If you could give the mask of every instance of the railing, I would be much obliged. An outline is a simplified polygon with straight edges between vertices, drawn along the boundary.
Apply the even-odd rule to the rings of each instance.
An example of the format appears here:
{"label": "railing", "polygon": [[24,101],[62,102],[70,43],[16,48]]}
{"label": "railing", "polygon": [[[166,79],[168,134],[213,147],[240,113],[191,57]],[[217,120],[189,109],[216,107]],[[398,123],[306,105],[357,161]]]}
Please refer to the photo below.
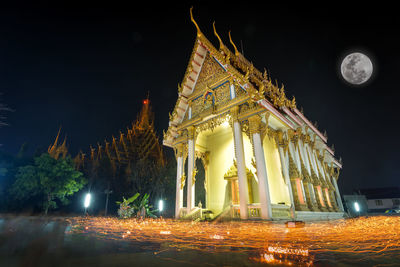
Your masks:
{"label": "railing", "polygon": [[248,214],[249,218],[260,218],[261,216],[260,204],[258,203],[251,203],[253,204],[248,204]]}
{"label": "railing", "polygon": [[[261,218],[260,205],[259,203],[251,203],[253,204],[248,204],[248,214],[249,218]],[[240,218],[240,206],[236,204],[231,204],[231,218]]]}
{"label": "railing", "polygon": [[185,207],[183,207],[180,209],[179,218],[184,218],[187,214],[187,208]]}
{"label": "railing", "polygon": [[[272,214],[273,218],[290,218],[290,207],[286,205],[278,204],[272,204],[271,206],[272,210]],[[261,212],[260,203],[250,203],[252,204],[248,204],[248,217],[249,219],[256,218],[261,218]],[[240,206],[238,205],[231,205],[231,218],[240,218]]]}
{"label": "railing", "polygon": [[231,218],[240,218],[240,209],[239,205],[231,204]]}

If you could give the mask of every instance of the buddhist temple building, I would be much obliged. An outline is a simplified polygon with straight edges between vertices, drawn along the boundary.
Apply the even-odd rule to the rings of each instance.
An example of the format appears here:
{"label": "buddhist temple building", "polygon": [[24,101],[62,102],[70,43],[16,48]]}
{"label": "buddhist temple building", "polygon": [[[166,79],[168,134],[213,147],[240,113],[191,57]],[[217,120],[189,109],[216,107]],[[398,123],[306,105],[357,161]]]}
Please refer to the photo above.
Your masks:
{"label": "buddhist temple building", "polygon": [[81,152],[74,158],[77,169],[82,170],[87,168],[89,164],[91,168],[98,166],[103,158],[107,158],[111,164],[114,174],[119,170],[123,169],[128,172],[131,167],[131,164],[137,161],[145,160],[149,160],[153,162],[155,166],[164,166],[166,162],[164,154],[154,127],[154,114],[151,109],[150,100],[147,98],[143,100],[141,110],[136,120],[125,132],[120,131],[118,137],[112,136],[110,141],[106,140],[102,144],[98,143],[95,147],[90,146],[90,150],[88,154]]}
{"label": "buddhist temple building", "polygon": [[[163,137],[163,144],[174,149],[177,161],[175,218],[200,218],[206,209],[215,216],[223,216],[244,219],[259,218],[268,220],[273,219],[331,219],[343,217],[343,207],[337,181],[342,164],[334,155],[334,150],[327,145],[327,135],[321,133],[297,107],[295,99],[288,99],[285,93],[284,87],[272,82],[266,71],[261,72],[239,52],[228,33],[233,52],[223,43],[214,26],[214,33],[219,42],[219,48],[215,47],[200,30],[190,10],[191,19],[197,30],[194,46],[182,83],[178,85],[178,98],[174,109],[169,116],[169,126]],[[195,201],[195,187],[205,187],[205,203],[198,205]],[[197,183],[196,159],[200,159],[204,167],[204,183]]]}

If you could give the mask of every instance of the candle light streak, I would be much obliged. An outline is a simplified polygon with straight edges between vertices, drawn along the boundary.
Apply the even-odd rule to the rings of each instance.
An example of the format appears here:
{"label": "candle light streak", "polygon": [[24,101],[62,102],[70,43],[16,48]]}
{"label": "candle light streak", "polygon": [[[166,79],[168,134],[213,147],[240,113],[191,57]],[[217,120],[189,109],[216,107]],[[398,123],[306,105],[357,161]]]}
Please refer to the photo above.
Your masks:
{"label": "candle light streak", "polygon": [[378,262],[381,259],[396,255],[400,252],[400,217],[378,216],[376,217],[347,219],[324,222],[307,222],[304,228],[286,228],[284,223],[256,221],[238,221],[223,223],[196,222],[180,221],[169,219],[126,219],[91,217],[86,218],[82,217],[71,218],[71,234],[83,233],[97,236],[104,239],[117,240],[122,239],[137,242],[151,242],[168,244],[169,247],[177,249],[192,249],[205,251],[226,252],[238,251],[243,252],[259,252],[257,260],[263,262],[272,262],[289,265],[294,262],[301,262],[306,265],[310,265],[315,257],[322,259],[334,254],[338,258],[352,258],[359,254],[367,255],[369,260],[374,260]]}

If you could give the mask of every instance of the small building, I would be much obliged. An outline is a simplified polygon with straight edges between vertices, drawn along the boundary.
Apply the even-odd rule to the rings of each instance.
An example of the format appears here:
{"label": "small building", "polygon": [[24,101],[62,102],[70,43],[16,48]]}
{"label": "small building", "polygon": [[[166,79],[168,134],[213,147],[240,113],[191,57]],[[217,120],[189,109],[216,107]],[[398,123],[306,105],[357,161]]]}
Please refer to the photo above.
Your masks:
{"label": "small building", "polygon": [[[177,161],[175,218],[184,218],[199,219],[204,211],[213,215],[244,219],[260,218],[269,220],[274,219],[331,219],[343,217],[343,207],[337,183],[342,163],[334,156],[334,150],[327,145],[327,137],[297,108],[295,99],[287,99],[284,87],[272,82],[266,71],[261,72],[238,51],[230,36],[233,52],[223,43],[214,26],[214,33],[219,41],[219,49],[214,46],[200,30],[191,13],[191,19],[197,30],[197,36],[183,80],[178,86],[178,98],[174,108],[169,117],[169,126],[163,137],[163,144],[174,149]],[[205,196],[205,201],[198,205],[197,192],[200,188]]]}
{"label": "small building", "polygon": [[360,194],[365,195],[368,205],[368,209],[370,213],[383,213],[389,210],[400,210],[400,187],[385,187],[383,188],[376,188],[362,189],[358,190]]}

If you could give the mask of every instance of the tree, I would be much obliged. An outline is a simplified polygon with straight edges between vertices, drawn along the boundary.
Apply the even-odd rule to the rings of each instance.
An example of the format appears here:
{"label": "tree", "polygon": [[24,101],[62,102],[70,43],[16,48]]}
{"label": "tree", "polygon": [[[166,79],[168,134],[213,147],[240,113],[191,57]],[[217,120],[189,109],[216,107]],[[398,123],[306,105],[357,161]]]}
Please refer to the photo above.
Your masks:
{"label": "tree", "polygon": [[10,190],[11,195],[17,200],[21,201],[28,200],[33,197],[39,197],[42,201],[41,206],[44,210],[45,214],[47,214],[49,209],[53,209],[57,208],[57,201],[64,205],[68,203],[67,197],[72,195],[84,187],[87,182],[82,173],[75,170],[72,160],[68,156],[65,160],[61,158],[57,160],[53,158],[47,153],[44,153],[40,156],[34,158],[34,164],[25,166],[19,167],[15,178],[16,178],[14,183]]}

